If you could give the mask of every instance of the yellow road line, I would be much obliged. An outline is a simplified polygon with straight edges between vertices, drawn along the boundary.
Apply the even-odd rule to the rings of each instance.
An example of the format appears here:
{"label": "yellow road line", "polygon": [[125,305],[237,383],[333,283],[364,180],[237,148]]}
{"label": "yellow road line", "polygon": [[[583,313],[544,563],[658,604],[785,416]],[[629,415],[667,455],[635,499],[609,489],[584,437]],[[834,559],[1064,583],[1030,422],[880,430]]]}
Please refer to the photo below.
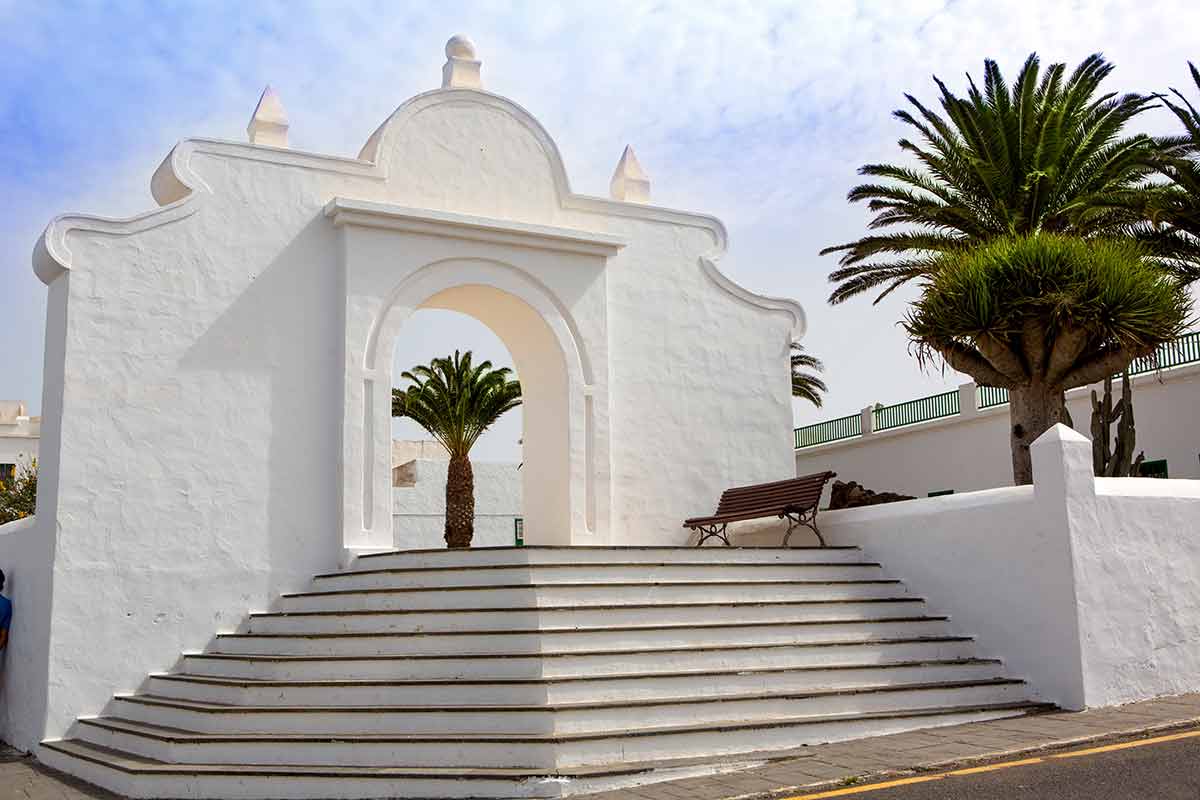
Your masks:
{"label": "yellow road line", "polygon": [[864,793],[901,786],[938,780],[946,777],[943,773],[938,775],[911,777],[863,786],[857,786],[789,798],[785,800],[821,800],[825,798],[832,798]]}
{"label": "yellow road line", "polygon": [[1053,758],[1071,758],[1126,749],[1196,737],[1200,736],[1200,730],[1132,741],[1054,755]]}
{"label": "yellow road line", "polygon": [[1026,759],[999,763],[969,768],[960,769],[945,773],[948,776],[959,776],[970,775],[989,772],[1011,767],[1023,766],[1040,763],[1045,759],[1042,758],[1031,758]]}
{"label": "yellow road line", "polygon": [[942,780],[949,778],[989,772],[1014,767],[1045,763],[1048,758],[1061,759],[1080,757],[1192,738],[1200,737],[1200,731],[1189,731],[1183,733],[1173,734],[1068,752],[1042,757],[1036,757],[956,770],[937,774],[911,777],[860,786],[855,786],[809,794],[784,798],[782,800],[819,800],[848,796],[914,784]]}

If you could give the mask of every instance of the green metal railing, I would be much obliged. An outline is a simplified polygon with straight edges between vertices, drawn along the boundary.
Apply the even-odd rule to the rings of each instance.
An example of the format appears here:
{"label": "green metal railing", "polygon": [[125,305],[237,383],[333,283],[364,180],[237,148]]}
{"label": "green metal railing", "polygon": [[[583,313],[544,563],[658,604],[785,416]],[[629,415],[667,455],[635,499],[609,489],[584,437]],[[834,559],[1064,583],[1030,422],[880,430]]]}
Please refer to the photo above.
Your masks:
{"label": "green metal railing", "polygon": [[[941,394],[875,409],[873,419],[873,430],[881,431],[960,414],[958,390],[953,390]],[[1130,366],[1130,375],[1139,375],[1189,364],[1200,362],[1200,331],[1193,331],[1159,347],[1154,355],[1134,360]],[[799,449],[861,436],[861,413],[847,416],[794,429],[795,448]],[[982,410],[1009,403],[1009,391],[1003,388],[980,386],[977,391],[977,407]]]}
{"label": "green metal railing", "polygon": [[1135,359],[1130,365],[1130,375],[1136,375],[1143,374],[1195,362],[1200,360],[1200,330],[1182,336],[1172,342],[1160,346],[1154,356]]}
{"label": "green metal railing", "polygon": [[935,395],[888,406],[878,407],[874,410],[873,427],[875,432],[956,415],[960,412],[958,389],[950,391]]}
{"label": "green metal railing", "polygon": [[859,436],[861,435],[861,413],[847,416],[794,429],[795,447],[797,449]]}
{"label": "green metal railing", "polygon": [[1009,403],[1009,391],[1004,388],[985,386],[978,386],[977,407],[981,410]]}

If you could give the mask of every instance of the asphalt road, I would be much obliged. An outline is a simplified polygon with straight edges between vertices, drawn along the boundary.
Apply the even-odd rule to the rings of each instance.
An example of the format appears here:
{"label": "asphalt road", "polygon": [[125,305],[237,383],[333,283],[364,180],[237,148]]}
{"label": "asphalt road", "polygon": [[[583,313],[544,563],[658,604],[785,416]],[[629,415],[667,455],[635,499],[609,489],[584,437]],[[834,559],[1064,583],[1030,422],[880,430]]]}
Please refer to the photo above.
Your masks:
{"label": "asphalt road", "polygon": [[[1007,767],[969,775],[950,775],[939,780],[862,792],[864,800],[1017,800],[1024,798],[1043,800],[1200,800],[1200,738],[1190,738],[1068,758],[1045,757],[1040,763]],[[854,792],[847,800],[859,795]]]}

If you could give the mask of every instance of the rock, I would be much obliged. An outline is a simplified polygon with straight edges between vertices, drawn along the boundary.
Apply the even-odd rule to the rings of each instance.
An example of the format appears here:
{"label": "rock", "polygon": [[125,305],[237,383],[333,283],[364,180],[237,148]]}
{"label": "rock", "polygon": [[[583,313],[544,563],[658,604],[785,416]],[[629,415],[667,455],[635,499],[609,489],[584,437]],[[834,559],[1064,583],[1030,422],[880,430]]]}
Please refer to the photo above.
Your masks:
{"label": "rock", "polygon": [[876,492],[865,488],[856,482],[836,481],[832,484],[829,510],[860,507],[916,499],[912,496],[904,495],[891,492]]}

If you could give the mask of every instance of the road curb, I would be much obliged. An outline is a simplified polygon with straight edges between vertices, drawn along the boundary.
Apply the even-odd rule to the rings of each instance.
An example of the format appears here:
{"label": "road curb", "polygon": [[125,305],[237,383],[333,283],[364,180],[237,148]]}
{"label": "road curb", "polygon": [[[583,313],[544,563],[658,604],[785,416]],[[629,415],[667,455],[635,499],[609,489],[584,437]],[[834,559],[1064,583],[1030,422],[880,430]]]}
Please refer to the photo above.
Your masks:
{"label": "road curb", "polygon": [[[974,756],[963,756],[890,769],[848,774],[844,777],[764,791],[726,796],[721,800],[773,800],[797,794],[807,794],[856,785],[864,785],[888,778],[899,778],[978,765],[999,760],[1029,756],[1086,745],[1141,738],[1200,726],[1200,716],[1184,719],[1049,741],[1038,745],[991,751]],[[802,764],[805,757],[781,759],[772,763],[777,765],[792,762]],[[847,778],[854,778],[853,784],[846,784]]]}

